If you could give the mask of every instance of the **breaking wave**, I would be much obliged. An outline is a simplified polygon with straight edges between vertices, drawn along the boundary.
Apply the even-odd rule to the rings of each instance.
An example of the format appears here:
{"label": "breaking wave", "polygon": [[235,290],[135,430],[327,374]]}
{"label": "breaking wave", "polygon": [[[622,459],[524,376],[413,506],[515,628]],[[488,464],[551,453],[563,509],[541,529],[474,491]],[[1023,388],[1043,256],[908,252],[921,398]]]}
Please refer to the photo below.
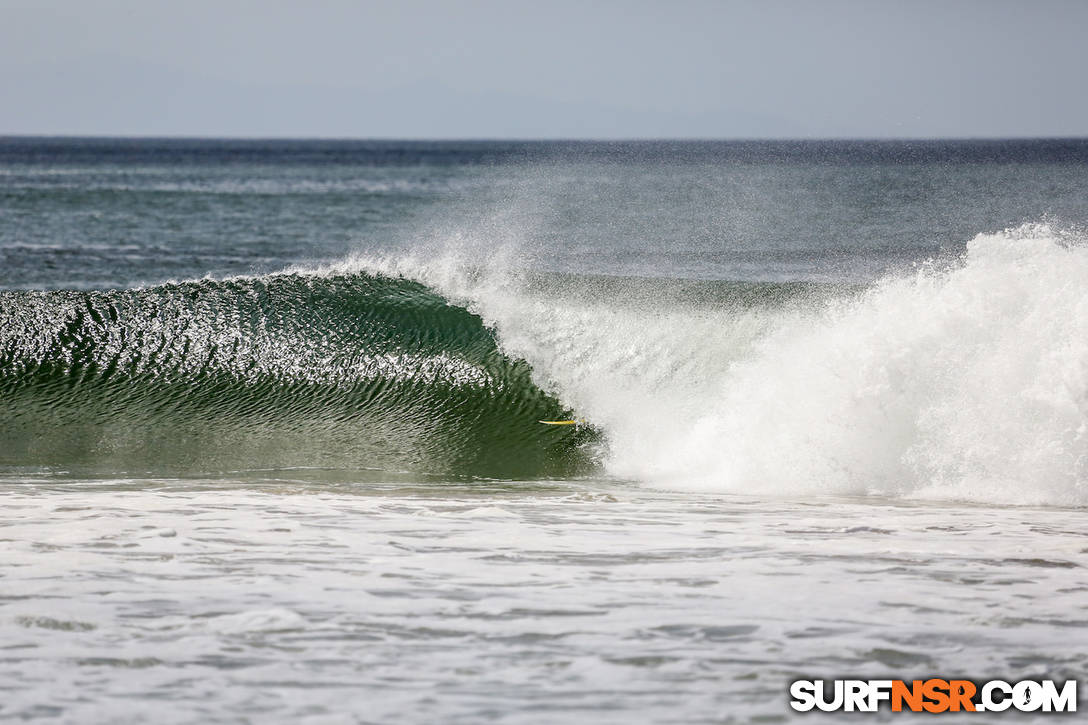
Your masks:
{"label": "breaking wave", "polygon": [[[664,487],[790,495],[876,495],[1073,506],[1088,505],[1088,248],[1077,235],[1042,225],[1029,225],[972,239],[961,259],[932,263],[866,287],[779,283],[756,284],[527,274],[499,254],[483,265],[448,256],[355,257],[329,267],[223,281],[206,280],[111,292],[7,292],[0,295],[0,409],[5,425],[0,461],[10,465],[92,462],[136,468],[165,465],[250,468],[291,465],[368,468],[446,475],[523,478],[603,472]],[[539,419],[584,417],[589,425],[547,428]]]}

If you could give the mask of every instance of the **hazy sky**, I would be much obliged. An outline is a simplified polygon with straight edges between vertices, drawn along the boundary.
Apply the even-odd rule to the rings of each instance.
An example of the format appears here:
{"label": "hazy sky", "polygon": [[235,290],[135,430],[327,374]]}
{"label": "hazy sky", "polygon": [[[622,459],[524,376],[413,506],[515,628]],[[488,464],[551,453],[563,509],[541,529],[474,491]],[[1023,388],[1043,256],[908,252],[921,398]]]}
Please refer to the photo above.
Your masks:
{"label": "hazy sky", "polygon": [[437,138],[826,137],[1038,136],[1088,134],[1088,1],[1072,0],[838,0],[782,1],[438,0],[251,0],[0,0],[0,134],[109,134]]}

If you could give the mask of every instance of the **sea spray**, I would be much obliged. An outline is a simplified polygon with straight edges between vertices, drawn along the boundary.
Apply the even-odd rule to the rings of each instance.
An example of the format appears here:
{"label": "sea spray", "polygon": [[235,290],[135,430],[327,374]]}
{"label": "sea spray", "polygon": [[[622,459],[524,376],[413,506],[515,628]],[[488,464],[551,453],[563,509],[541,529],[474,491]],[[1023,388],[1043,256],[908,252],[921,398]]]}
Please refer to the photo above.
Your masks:
{"label": "sea spray", "polygon": [[658,486],[776,494],[865,494],[960,499],[999,503],[1084,505],[1088,500],[1088,248],[1077,234],[1036,223],[973,238],[961,260],[921,265],[913,274],[888,277],[868,288],[769,286],[758,296],[742,285],[719,284],[715,295],[661,293],[681,284],[628,279],[588,291],[584,285],[554,286],[544,293],[496,268],[464,267],[456,259],[354,259],[351,265],[418,279],[474,310],[496,330],[501,349],[532,364],[534,379],[604,431],[608,444],[607,471]]}

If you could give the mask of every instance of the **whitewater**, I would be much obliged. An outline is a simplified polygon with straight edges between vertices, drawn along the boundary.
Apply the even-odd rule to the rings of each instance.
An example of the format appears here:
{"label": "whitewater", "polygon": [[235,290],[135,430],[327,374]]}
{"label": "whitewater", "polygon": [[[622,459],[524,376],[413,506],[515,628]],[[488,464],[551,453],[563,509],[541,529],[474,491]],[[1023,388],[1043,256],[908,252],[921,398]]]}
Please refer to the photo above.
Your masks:
{"label": "whitewater", "polygon": [[325,274],[364,270],[423,281],[479,315],[496,330],[502,350],[531,363],[537,382],[606,434],[605,468],[609,473],[672,488],[777,494],[879,495],[970,500],[986,503],[1085,505],[1088,499],[1088,249],[1082,237],[1041,223],[972,238],[961,259],[923,262],[913,273],[889,276],[864,289],[727,288],[710,295],[705,286],[668,291],[646,279],[617,280],[598,289],[573,281],[532,285],[509,275],[507,262],[469,269],[458,259],[353,259],[316,273]]}
{"label": "whitewater", "polygon": [[315,723],[792,722],[788,683],[798,679],[872,678],[1081,679],[1087,666],[1088,464],[1088,144],[1076,141],[606,144],[0,139],[0,718],[73,723],[311,722]]}

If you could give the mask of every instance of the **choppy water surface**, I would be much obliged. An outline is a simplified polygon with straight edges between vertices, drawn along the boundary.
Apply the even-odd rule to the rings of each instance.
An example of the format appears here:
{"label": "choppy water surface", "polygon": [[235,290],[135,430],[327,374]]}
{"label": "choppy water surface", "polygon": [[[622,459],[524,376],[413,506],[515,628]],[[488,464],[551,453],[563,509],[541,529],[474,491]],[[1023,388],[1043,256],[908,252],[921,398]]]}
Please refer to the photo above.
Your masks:
{"label": "choppy water surface", "polygon": [[307,720],[451,722],[736,722],[786,719],[786,682],[802,676],[927,676],[937,673],[983,673],[992,676],[1078,678],[1088,658],[1084,637],[1088,538],[1081,510],[938,506],[894,501],[830,500],[803,502],[660,492],[621,482],[443,485],[316,484],[283,479],[74,482],[44,477],[4,486],[2,655],[3,715],[18,717],[57,714],[67,721]]}
{"label": "choppy water surface", "polygon": [[[1082,677],[1088,659],[1088,141],[754,143],[485,143],[0,139],[0,717],[71,722],[780,722],[792,719],[786,686],[793,679],[956,677],[980,681]],[[541,426],[550,419],[579,419],[579,426]]]}

